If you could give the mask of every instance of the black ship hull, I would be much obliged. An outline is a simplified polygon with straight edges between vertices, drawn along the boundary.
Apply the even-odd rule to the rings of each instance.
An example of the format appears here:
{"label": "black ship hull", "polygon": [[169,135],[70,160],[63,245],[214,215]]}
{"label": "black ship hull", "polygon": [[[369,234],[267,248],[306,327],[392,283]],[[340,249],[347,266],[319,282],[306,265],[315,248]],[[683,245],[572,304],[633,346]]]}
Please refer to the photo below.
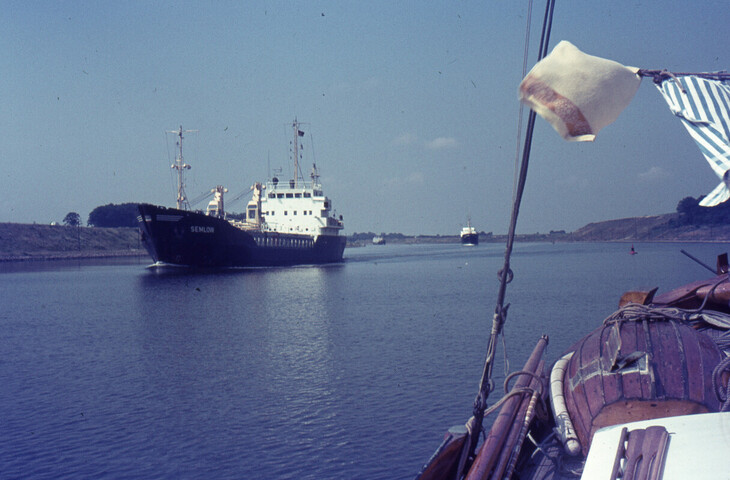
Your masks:
{"label": "black ship hull", "polygon": [[479,239],[478,234],[474,233],[475,234],[465,234],[461,236],[461,243],[464,245],[478,245],[479,241]]}
{"label": "black ship hull", "polygon": [[145,204],[140,204],[138,220],[143,243],[155,263],[203,268],[215,268],[295,265],[300,264],[317,264],[341,262],[347,237],[335,235],[318,235],[290,234],[239,229],[223,219],[194,212]]}

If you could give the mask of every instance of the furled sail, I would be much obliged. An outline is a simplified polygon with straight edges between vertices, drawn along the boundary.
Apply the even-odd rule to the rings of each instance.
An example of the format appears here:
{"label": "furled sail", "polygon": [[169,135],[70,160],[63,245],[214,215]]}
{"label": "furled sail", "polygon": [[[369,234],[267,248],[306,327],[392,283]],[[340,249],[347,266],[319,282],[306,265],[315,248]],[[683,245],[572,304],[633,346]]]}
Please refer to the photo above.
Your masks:
{"label": "furled sail", "polygon": [[723,181],[700,202],[701,206],[711,207],[730,199],[730,191],[728,187],[730,165],[730,84],[726,81],[701,77],[694,75],[685,76],[668,76],[662,79],[657,86],[674,114],[679,117],[715,173]]}
{"label": "furled sail", "polygon": [[586,54],[567,41],[561,41],[548,56],[536,64],[519,85],[519,99],[548,121],[563,138],[572,141],[593,141],[598,131],[613,122],[633,98],[642,80],[637,74],[638,69],[624,66],[616,62]]}

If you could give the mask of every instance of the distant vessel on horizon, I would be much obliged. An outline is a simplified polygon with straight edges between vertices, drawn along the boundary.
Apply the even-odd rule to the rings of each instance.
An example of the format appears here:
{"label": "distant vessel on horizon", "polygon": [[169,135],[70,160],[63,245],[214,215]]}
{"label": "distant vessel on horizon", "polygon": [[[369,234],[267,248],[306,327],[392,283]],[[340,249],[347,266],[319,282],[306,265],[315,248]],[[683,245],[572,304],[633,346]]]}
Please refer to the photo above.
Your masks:
{"label": "distant vessel on horizon", "polygon": [[385,245],[386,242],[384,237],[382,236],[374,236],[372,240],[373,245]]}
{"label": "distant vessel on horizon", "polygon": [[182,151],[183,131],[181,126],[177,132],[179,152],[173,168],[177,170],[178,180],[177,209],[140,203],[138,220],[144,245],[157,266],[178,266],[218,268],[260,266],[276,266],[341,262],[347,238],[338,234],[343,228],[342,216],[336,217],[331,200],[324,195],[315,164],[309,181],[304,181],[299,170],[299,140],[304,134],[296,118],[292,124],[294,135],[293,147],[294,167],[294,178],[282,183],[275,175],[264,185],[258,182],[252,186],[253,196],[247,205],[243,220],[226,219],[223,197],[227,189],[219,186],[212,190],[214,196],[205,213],[190,210],[184,190],[183,171],[191,168],[183,160]]}
{"label": "distant vessel on horizon", "polygon": [[478,245],[479,241],[478,233],[475,228],[471,226],[470,218],[468,218],[466,227],[462,228],[460,235],[462,245],[473,246]]}

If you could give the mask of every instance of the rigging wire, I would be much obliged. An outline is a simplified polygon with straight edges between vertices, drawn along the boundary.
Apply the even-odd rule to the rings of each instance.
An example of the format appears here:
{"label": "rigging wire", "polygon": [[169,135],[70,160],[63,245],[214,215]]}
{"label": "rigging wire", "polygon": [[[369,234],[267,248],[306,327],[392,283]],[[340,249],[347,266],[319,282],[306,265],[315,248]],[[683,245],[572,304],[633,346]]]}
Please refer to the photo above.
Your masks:
{"label": "rigging wire", "polygon": [[191,206],[192,207],[209,197],[213,195],[214,191],[215,190],[211,190],[211,191],[206,192],[199,195],[193,199],[188,202]]}
{"label": "rigging wire", "polygon": [[[519,103],[517,133],[516,141],[514,167],[513,186],[513,194],[512,201],[514,201],[514,196],[516,192],[517,186],[519,166],[520,150],[522,138],[521,137],[522,133],[524,110],[524,106],[521,102]],[[522,74],[520,78],[524,78],[527,73],[531,28],[530,28],[532,21],[532,12],[533,0],[528,0],[528,7],[525,32],[525,39],[523,55],[523,61]]]}

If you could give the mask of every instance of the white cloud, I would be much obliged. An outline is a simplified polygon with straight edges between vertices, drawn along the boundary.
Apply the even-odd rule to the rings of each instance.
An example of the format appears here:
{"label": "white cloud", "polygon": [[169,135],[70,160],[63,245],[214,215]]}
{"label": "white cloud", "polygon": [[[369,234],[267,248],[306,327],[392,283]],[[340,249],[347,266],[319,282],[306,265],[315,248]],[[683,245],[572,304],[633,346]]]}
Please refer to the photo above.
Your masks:
{"label": "white cloud", "polygon": [[439,137],[426,143],[425,146],[430,149],[434,149],[451,148],[456,146],[457,142],[455,138],[451,137]]}
{"label": "white cloud", "polygon": [[669,173],[661,167],[653,166],[648,171],[638,174],[638,178],[643,181],[655,181],[665,179],[671,176]]}
{"label": "white cloud", "polygon": [[400,187],[407,185],[415,185],[419,186],[425,184],[425,175],[421,172],[411,172],[408,176],[404,178],[396,177],[389,177],[384,180],[384,185],[389,188]]}
{"label": "white cloud", "polygon": [[417,141],[417,136],[412,133],[404,133],[392,140],[391,144],[400,146],[411,145]]}
{"label": "white cloud", "polygon": [[413,172],[405,179],[405,183],[410,184],[419,185],[423,185],[424,183],[424,177],[423,173],[419,172]]}

